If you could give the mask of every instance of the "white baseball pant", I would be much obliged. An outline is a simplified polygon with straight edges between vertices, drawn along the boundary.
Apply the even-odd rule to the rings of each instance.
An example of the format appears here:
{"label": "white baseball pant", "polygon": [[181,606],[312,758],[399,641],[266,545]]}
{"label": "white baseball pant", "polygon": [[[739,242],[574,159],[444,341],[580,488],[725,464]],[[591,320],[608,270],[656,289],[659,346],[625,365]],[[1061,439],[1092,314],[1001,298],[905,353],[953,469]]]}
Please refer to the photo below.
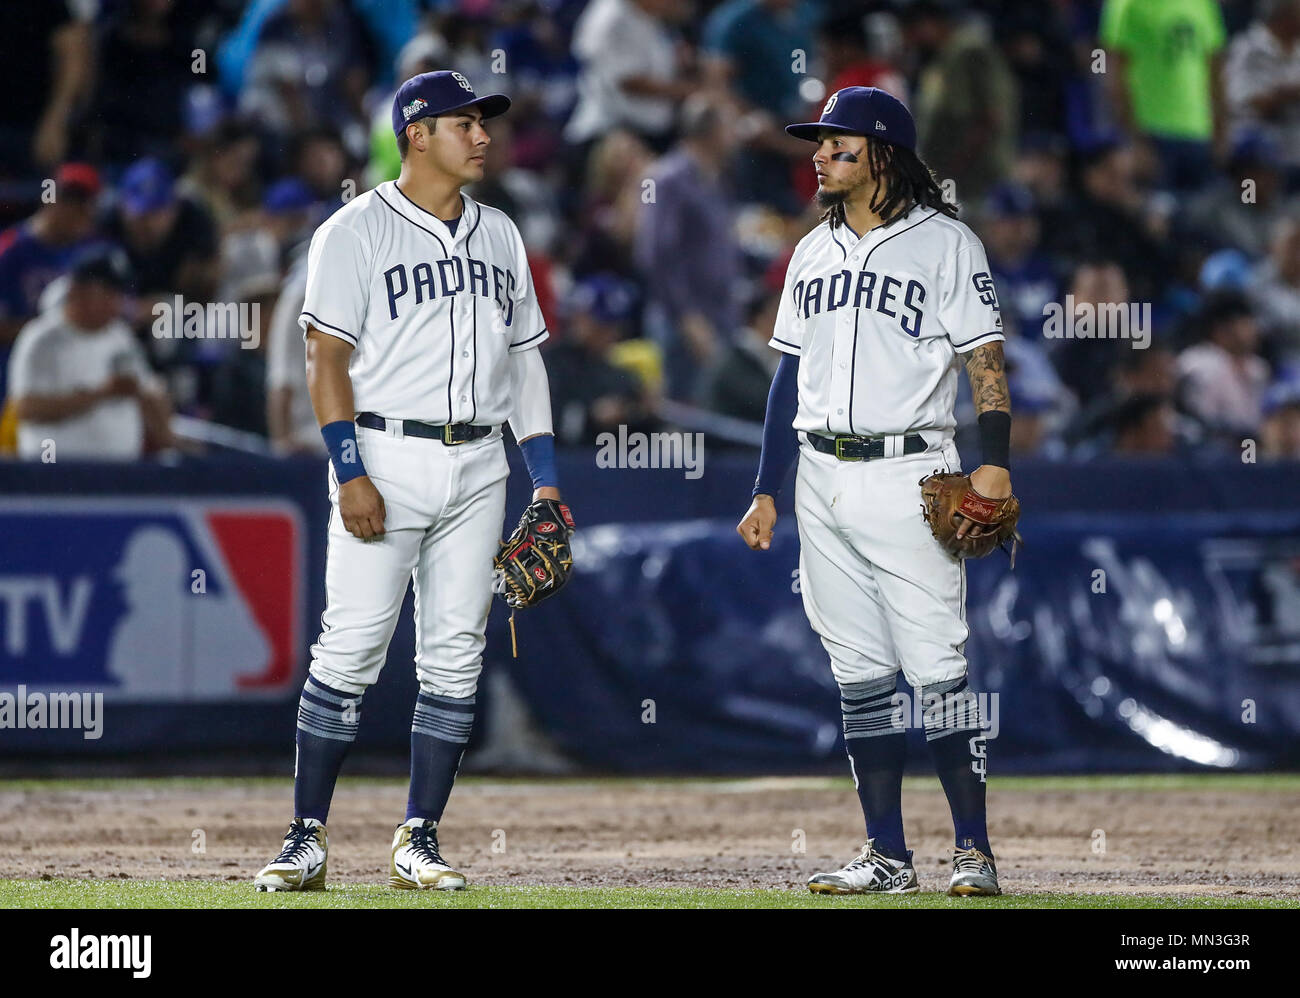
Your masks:
{"label": "white baseball pant", "polygon": [[801,432],[795,501],[801,547],[800,586],[806,614],[828,653],[835,680],[842,686],[893,676],[900,668],[914,689],[966,675],[965,567],[941,549],[922,516],[919,481],[935,470],[960,470],[960,460],[953,441],[932,442],[928,451],[902,456],[902,436],[887,437],[888,452],[901,455],[868,461],[844,461],[812,449]]}
{"label": "white baseball pant", "polygon": [[385,535],[366,541],[347,533],[338,510],[338,485],[332,466],[329,474],[332,504],[326,565],[326,603],[320,636],[312,648],[311,676],[334,689],[358,694],[378,680],[409,580],[415,580],[416,672],[423,692],[464,699],[476,691],[492,594],[492,560],[497,552],[503,523],[508,466],[500,431],[480,440],[446,447],[440,440],[401,436],[400,424],[390,419],[388,431],[357,427],[358,453],[386,505]]}

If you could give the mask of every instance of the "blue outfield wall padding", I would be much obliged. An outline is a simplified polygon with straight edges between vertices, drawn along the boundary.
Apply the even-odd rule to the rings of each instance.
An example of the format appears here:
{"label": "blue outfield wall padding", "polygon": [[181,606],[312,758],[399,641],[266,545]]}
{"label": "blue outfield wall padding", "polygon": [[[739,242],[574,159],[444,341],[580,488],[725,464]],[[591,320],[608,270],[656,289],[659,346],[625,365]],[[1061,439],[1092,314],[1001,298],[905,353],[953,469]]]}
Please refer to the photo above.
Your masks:
{"label": "blue outfield wall padding", "polygon": [[[989,770],[1000,772],[1273,768],[1300,766],[1300,514],[1288,500],[1300,482],[1298,464],[1111,462],[1074,466],[1019,460],[1012,479],[1025,507],[1023,547],[1013,573],[1000,553],[968,566],[971,685],[997,713]],[[325,461],[225,458],[158,466],[0,464],[0,693],[103,693],[102,729],[90,740],[82,730],[0,726],[0,760],[76,755],[255,753],[291,771],[296,702],[322,612],[327,507]],[[585,767],[612,772],[841,772],[844,759],[837,692],[797,591],[798,544],[787,483],[775,543],[768,553],[750,553],[733,531],[749,501],[754,455],[709,450],[701,478],[680,471],[596,468],[594,455],[560,455],[560,477],[578,523],[576,576],[563,594],[517,617],[521,657],[512,660],[504,605],[494,603],[484,667],[507,670],[546,731]],[[381,680],[366,696],[359,747],[405,754],[414,695],[412,606],[409,593]],[[531,485],[512,446],[508,522],[528,500]],[[928,765],[919,732],[911,732],[914,761]]]}

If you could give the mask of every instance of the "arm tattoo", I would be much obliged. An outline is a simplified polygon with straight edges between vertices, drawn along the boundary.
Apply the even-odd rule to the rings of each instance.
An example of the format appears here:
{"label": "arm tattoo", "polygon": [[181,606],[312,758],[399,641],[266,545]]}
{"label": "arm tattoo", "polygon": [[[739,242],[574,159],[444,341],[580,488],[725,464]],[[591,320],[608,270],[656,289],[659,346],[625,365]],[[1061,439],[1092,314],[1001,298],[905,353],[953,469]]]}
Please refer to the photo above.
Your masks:
{"label": "arm tattoo", "polygon": [[977,414],[993,410],[1001,410],[1009,413],[1011,409],[1002,343],[995,342],[977,347],[968,353],[965,361]]}

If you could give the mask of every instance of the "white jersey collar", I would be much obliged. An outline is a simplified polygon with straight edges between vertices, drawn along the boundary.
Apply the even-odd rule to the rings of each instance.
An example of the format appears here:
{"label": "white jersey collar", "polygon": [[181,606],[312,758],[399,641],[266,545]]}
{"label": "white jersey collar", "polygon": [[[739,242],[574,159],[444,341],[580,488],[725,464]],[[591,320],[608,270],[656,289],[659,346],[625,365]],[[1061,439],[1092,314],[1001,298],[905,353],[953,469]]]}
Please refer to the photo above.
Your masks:
{"label": "white jersey collar", "polygon": [[403,193],[395,181],[388,181],[376,187],[376,193],[405,219],[436,236],[448,249],[457,242],[464,239],[478,224],[482,209],[480,205],[462,191],[460,195],[462,202],[462,213],[454,235],[445,221],[418,205]]}

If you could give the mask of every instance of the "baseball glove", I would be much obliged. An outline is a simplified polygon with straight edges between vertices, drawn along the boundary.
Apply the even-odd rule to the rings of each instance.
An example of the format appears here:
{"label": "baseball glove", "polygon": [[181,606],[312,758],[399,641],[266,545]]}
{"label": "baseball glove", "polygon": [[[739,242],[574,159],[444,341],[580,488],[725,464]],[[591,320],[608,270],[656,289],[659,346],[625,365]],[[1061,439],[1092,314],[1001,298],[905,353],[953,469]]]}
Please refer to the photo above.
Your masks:
{"label": "baseball glove", "polygon": [[525,510],[514,532],[508,540],[503,541],[493,563],[496,574],[495,589],[512,609],[521,609],[533,606],[558,592],[567,582],[572,570],[572,555],[569,541],[575,529],[573,517],[567,505],[553,499],[539,499],[531,503]]}
{"label": "baseball glove", "polygon": [[[923,515],[933,534],[945,551],[957,558],[984,557],[998,546],[1006,550],[1009,541],[1011,564],[1013,568],[1017,546],[1023,542],[1016,528],[1020,513],[1020,504],[1014,495],[994,500],[975,491],[968,474],[936,472],[920,481]],[[969,519],[983,528],[979,534],[957,538],[957,532],[961,525],[960,518]]]}

